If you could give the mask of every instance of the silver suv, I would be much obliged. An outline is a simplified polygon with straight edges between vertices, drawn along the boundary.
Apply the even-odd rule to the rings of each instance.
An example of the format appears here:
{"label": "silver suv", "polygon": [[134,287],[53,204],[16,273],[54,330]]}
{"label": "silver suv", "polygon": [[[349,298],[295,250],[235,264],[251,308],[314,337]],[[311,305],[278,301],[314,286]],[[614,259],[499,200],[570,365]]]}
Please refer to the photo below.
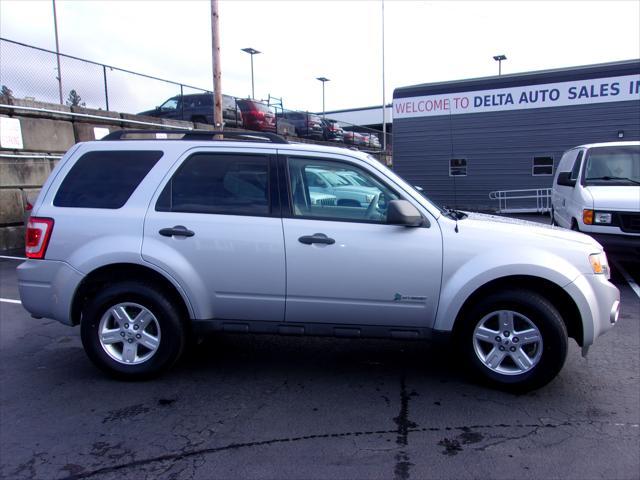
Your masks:
{"label": "silver suv", "polygon": [[[115,132],[101,141],[76,144],[62,159],[42,189],[27,227],[26,261],[17,268],[22,305],[35,317],[47,317],[80,327],[83,344],[90,359],[106,372],[128,378],[147,377],[165,370],[180,357],[188,332],[208,331],[410,339],[451,338],[477,377],[502,388],[521,391],[540,387],[553,379],[564,365],[570,336],[587,352],[589,345],[618,321],[619,291],[609,281],[609,268],[602,247],[586,235],[554,227],[440,208],[367,154],[346,149],[288,143],[277,135],[252,132],[213,133]],[[311,176],[319,170],[361,177],[374,192],[368,205],[312,201]]]}

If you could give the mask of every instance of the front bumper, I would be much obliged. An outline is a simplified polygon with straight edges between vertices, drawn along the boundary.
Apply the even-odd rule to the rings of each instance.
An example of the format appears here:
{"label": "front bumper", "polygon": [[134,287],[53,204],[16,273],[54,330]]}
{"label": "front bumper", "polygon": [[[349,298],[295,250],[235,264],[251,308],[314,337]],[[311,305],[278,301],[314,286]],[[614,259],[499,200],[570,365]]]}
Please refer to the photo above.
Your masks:
{"label": "front bumper", "polygon": [[48,260],[27,260],[17,267],[18,284],[20,296],[23,307],[35,317],[51,318],[72,326],[71,311],[72,301],[77,288],[84,276],[68,264],[64,262]]}
{"label": "front bumper", "polygon": [[564,287],[576,303],[581,314],[583,327],[583,355],[599,336],[611,329],[617,321],[619,315],[620,301],[620,294],[618,289],[601,274],[580,275],[575,281]]}

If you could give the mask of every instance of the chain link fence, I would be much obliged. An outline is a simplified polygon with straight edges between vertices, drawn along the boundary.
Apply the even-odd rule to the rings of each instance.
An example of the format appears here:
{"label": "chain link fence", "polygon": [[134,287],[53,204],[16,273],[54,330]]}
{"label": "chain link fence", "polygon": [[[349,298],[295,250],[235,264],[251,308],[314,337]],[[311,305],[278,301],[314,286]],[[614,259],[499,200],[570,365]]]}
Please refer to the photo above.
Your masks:
{"label": "chain link fence", "polygon": [[[0,84],[3,88],[1,100],[5,101],[10,97],[128,113],[143,113],[155,117],[213,124],[213,96],[211,91],[179,82],[164,79],[55,52],[0,37]],[[285,109],[281,98],[270,97],[265,100],[244,99],[223,95],[223,117],[226,127],[277,132],[286,136],[296,137],[304,141],[346,145],[380,155],[385,144],[382,131],[331,119],[320,114]],[[391,136],[387,133],[386,150],[390,151]],[[61,78],[58,71],[57,61],[59,57]]]}

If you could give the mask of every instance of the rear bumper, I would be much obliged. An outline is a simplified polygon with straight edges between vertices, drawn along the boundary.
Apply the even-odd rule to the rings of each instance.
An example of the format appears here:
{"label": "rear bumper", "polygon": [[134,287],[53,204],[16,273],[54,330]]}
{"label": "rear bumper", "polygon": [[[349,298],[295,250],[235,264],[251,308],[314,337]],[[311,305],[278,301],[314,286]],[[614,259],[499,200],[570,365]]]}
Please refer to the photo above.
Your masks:
{"label": "rear bumper", "polygon": [[84,276],[68,264],[64,262],[47,260],[28,260],[17,266],[18,286],[23,307],[34,316],[54,319],[72,326],[71,311],[72,301],[77,288]]}
{"label": "rear bumper", "polygon": [[618,289],[602,275],[593,274],[589,275],[582,275],[569,285],[565,286],[565,290],[569,293],[577,305],[582,318],[583,330],[583,354],[593,344],[596,338],[613,328],[618,319],[620,304],[620,294]]}

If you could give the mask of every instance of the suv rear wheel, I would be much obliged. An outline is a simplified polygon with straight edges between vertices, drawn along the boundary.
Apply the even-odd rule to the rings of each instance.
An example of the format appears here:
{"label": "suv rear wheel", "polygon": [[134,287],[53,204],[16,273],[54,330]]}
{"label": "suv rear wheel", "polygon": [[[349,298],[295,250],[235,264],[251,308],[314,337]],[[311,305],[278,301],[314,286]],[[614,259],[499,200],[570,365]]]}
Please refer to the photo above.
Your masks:
{"label": "suv rear wheel", "polygon": [[538,388],[550,382],[560,371],[565,361],[568,347],[568,339],[566,327],[560,315],[553,305],[544,297],[534,292],[525,290],[508,290],[491,295],[476,303],[466,315],[458,338],[459,346],[473,371],[490,384],[514,392],[524,392]]}
{"label": "suv rear wheel", "polygon": [[184,347],[185,333],[179,312],[156,286],[135,282],[123,282],[107,287],[89,300],[82,313],[81,330],[82,343],[89,358],[100,368],[110,374],[123,378],[142,378],[157,375],[171,366],[179,357]]}

